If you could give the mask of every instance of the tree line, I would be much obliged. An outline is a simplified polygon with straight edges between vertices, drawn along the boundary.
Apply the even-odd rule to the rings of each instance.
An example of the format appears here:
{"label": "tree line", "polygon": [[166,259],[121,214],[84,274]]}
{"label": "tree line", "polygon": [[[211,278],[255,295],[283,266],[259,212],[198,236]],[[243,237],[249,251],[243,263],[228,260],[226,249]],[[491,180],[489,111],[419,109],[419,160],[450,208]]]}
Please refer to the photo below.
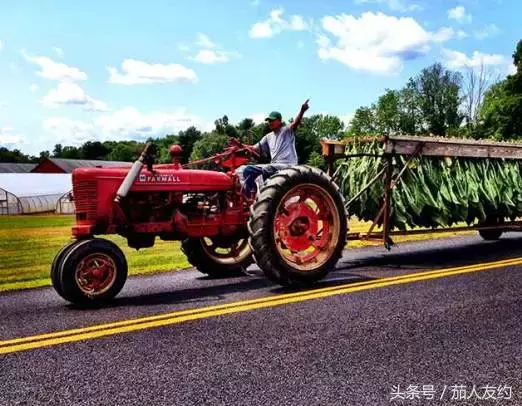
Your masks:
{"label": "tree line", "polygon": [[[397,90],[387,89],[371,106],[361,106],[355,112],[350,124],[346,126],[338,116],[317,114],[305,117],[297,131],[296,148],[300,162],[324,168],[325,163],[321,155],[320,139],[339,139],[362,135],[421,135],[452,136],[479,139],[510,140],[522,138],[522,41],[520,39],[512,56],[517,72],[502,79],[483,65],[469,69],[463,73],[446,69],[440,62],[427,67],[410,79],[402,89]],[[169,162],[168,148],[173,144],[179,144],[183,150],[182,159],[184,163],[210,156],[223,150],[231,136],[247,143],[255,143],[270,131],[266,123],[258,124],[247,117],[234,126],[225,115],[214,122],[215,128],[209,132],[202,132],[193,126],[179,132],[143,141],[89,141],[78,147],[56,144],[52,152],[43,150],[39,156],[27,156],[17,149],[0,148],[0,162],[36,162],[45,157],[80,159],[124,161],[133,161],[139,156],[146,142],[153,142],[157,147],[156,160],[160,163]]]}

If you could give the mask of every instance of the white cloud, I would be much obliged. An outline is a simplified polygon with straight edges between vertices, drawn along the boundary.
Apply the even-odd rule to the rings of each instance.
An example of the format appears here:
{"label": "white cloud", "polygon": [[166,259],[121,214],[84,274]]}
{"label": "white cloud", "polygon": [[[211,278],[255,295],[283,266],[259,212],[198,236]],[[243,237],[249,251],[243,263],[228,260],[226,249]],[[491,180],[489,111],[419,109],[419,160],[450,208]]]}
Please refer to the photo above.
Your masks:
{"label": "white cloud", "polygon": [[93,98],[85,93],[85,92],[78,84],[67,82],[61,82],[56,89],[52,89],[42,100],[43,105],[53,108],[59,105],[79,105],[84,106],[84,109],[88,111],[107,111],[108,109],[106,104],[99,100]]}
{"label": "white cloud", "polygon": [[196,45],[203,48],[216,48],[217,46],[216,44],[209,39],[209,37],[204,34],[200,33],[198,33],[197,36]]}
{"label": "white cloud", "polygon": [[517,73],[517,68],[514,64],[510,64],[508,68],[508,73],[509,75],[513,75]]}
{"label": "white cloud", "polygon": [[59,81],[69,80],[73,81],[78,80],[87,80],[87,75],[78,68],[69,66],[59,62],[57,62],[45,56],[31,56],[24,50],[20,51],[26,60],[40,67],[40,71],[36,74],[44,78],[52,80],[61,80]]}
{"label": "white cloud", "polygon": [[267,113],[263,113],[257,112],[259,113],[254,113],[249,116],[248,118],[250,118],[257,124],[261,124],[265,122],[265,119],[267,115]]}
{"label": "white cloud", "polygon": [[479,67],[482,64],[486,66],[507,66],[511,63],[505,56],[498,54],[488,54],[477,51],[474,51],[472,55],[468,57],[466,54],[455,50],[444,49],[442,53],[446,66],[450,69],[458,69]]}
{"label": "white cloud", "polygon": [[203,49],[198,51],[198,53],[194,56],[189,56],[188,59],[201,63],[206,64],[224,63],[229,61],[233,57],[239,57],[239,54],[237,52],[233,52],[219,51]]}
{"label": "white cloud", "polygon": [[[187,59],[200,63],[209,64],[224,63],[235,57],[242,57],[239,53],[235,51],[227,51],[223,50],[222,46],[211,41],[209,37],[202,33],[198,33],[197,39],[195,45],[201,49],[194,55],[188,56]],[[189,49],[187,46],[187,52]]]}
{"label": "white cloud", "polygon": [[385,4],[390,10],[395,11],[403,12],[416,11],[420,11],[424,8],[418,4],[407,4],[407,2],[402,0],[355,0],[355,4],[367,4],[371,3],[380,4]]}
{"label": "white cloud", "polygon": [[322,60],[336,60],[353,69],[381,74],[393,74],[402,71],[403,61],[417,58],[429,51],[431,42],[443,42],[453,35],[453,30],[445,27],[434,33],[428,32],[414,18],[389,16],[382,13],[365,12],[359,17],[343,14],[336,16],[327,16],[322,19],[322,27],[325,33],[319,33],[316,41],[319,47],[318,54]]}
{"label": "white cloud", "polygon": [[460,29],[457,33],[457,38],[459,39],[463,39],[467,37],[468,37],[468,35],[465,31],[461,30]]}
{"label": "white cloud", "polygon": [[448,10],[448,18],[451,19],[455,20],[461,24],[466,23],[471,23],[472,19],[472,18],[471,14],[466,14],[465,7],[461,6],[456,6],[455,8]]}
{"label": "white cloud", "polygon": [[345,128],[347,128],[350,124],[354,116],[354,114],[355,113],[352,112],[342,115],[339,117],[341,121],[345,124]]}
{"label": "white cloud", "polygon": [[188,45],[184,44],[180,44],[179,47],[180,51],[185,52],[186,52],[190,51],[190,47]]}
{"label": "white cloud", "polygon": [[4,46],[2,41],[0,39],[0,52],[3,50]]}
{"label": "white cloud", "polygon": [[141,112],[133,107],[128,107],[109,114],[103,115],[95,119],[95,125],[100,129],[103,134],[121,139],[131,138],[136,139],[146,138],[150,136],[160,136],[169,133],[174,133],[193,125],[200,128],[204,123],[200,118],[195,115],[189,114],[184,108],[175,110],[170,112],[154,112],[146,114]]}
{"label": "white cloud", "polygon": [[61,48],[57,47],[54,47],[52,48],[53,50],[60,58],[64,56],[64,52]]}
{"label": "white cloud", "polygon": [[438,42],[445,42],[454,37],[455,33],[453,29],[450,27],[441,27],[438,32],[432,34],[431,37],[433,41]]}
{"label": "white cloud", "polygon": [[255,23],[250,29],[249,34],[251,38],[269,38],[279,34],[286,30],[295,31],[302,31],[306,30],[310,27],[301,15],[292,15],[289,20],[285,20],[282,16],[284,12],[284,9],[280,8],[270,11],[269,18],[263,21]]}
{"label": "white cloud", "polygon": [[36,84],[32,84],[30,87],[30,91],[33,92],[37,92],[35,91],[39,90],[39,86]]}
{"label": "white cloud", "polygon": [[24,143],[24,139],[22,135],[18,134],[14,134],[13,131],[14,129],[11,127],[0,127],[0,145],[7,146],[15,146],[19,147],[20,144]]}
{"label": "white cloud", "polygon": [[474,33],[477,39],[484,39],[488,37],[492,36],[496,34],[500,31],[498,27],[494,24],[487,24],[487,25],[480,29],[475,31]]}
{"label": "white cloud", "polygon": [[127,140],[133,139],[142,141],[150,137],[159,137],[171,133],[176,133],[192,125],[204,131],[214,128],[213,122],[203,120],[197,116],[189,113],[183,108],[170,111],[159,111],[147,113],[142,112],[134,107],[127,107],[119,110],[101,115],[89,123],[79,120],[74,120],[67,117],[52,117],[43,121],[43,129],[47,134],[52,136],[52,145],[59,143],[70,145],[80,145],[86,141]]}
{"label": "white cloud", "polygon": [[57,143],[74,146],[78,146],[88,141],[100,140],[99,135],[92,124],[88,124],[80,120],[75,120],[65,117],[52,117],[45,120],[42,125],[43,129],[51,138],[43,136],[40,143],[45,144],[44,148],[48,148],[52,145],[59,144]]}
{"label": "white cloud", "polygon": [[122,64],[122,72],[120,73],[116,68],[112,67],[107,68],[110,74],[108,83],[128,85],[142,84],[163,83],[182,81],[187,81],[195,83],[198,81],[196,73],[191,69],[179,64],[150,64],[146,62],[132,59],[125,59]]}

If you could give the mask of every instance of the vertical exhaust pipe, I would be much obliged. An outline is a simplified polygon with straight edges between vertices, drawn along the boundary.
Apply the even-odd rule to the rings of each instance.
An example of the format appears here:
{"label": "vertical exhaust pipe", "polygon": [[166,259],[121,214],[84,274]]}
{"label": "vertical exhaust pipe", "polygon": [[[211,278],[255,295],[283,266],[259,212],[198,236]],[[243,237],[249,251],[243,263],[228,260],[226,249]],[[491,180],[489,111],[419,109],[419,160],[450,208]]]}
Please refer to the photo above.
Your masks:
{"label": "vertical exhaust pipe", "polygon": [[140,172],[142,168],[145,164],[145,160],[151,155],[152,149],[152,143],[147,143],[143,151],[138,159],[134,163],[124,179],[117,192],[115,197],[114,202],[119,203],[122,199],[126,197],[130,189]]}

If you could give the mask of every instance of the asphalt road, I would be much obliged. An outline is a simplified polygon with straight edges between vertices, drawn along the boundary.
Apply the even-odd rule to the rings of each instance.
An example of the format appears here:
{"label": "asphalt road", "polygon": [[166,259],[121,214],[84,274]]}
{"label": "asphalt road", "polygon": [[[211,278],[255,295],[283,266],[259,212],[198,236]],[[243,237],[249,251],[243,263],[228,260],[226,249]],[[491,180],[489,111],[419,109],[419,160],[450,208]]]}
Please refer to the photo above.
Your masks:
{"label": "asphalt road", "polygon": [[[49,288],[0,295],[0,351],[6,340],[154,315],[175,314],[167,324],[41,347],[0,354],[0,405],[350,405],[428,404],[433,405],[522,405],[522,258],[522,237],[508,234],[498,242],[484,242],[475,236],[400,245],[388,252],[381,247],[347,251],[337,270],[316,287],[326,294],[288,292],[270,283],[252,266],[250,276],[213,280],[202,277],[194,270],[130,278],[121,294],[110,307],[94,310],[82,310],[70,306]],[[410,275],[439,269],[454,269],[430,277]],[[207,307],[231,303],[231,312],[211,311]],[[197,314],[192,320],[180,315]]]}

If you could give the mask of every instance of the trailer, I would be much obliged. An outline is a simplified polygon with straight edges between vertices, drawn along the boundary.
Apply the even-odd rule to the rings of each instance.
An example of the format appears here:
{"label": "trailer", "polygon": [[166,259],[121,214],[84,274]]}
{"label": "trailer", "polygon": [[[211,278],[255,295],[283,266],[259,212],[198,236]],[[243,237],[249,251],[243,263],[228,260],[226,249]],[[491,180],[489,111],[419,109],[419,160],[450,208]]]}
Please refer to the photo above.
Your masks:
{"label": "trailer", "polygon": [[[522,144],[515,143],[471,140],[467,139],[400,135],[402,136],[369,136],[351,137],[341,141],[329,140],[321,140],[322,154],[327,160],[329,174],[334,182],[338,183],[338,177],[341,166],[335,169],[335,161],[342,159],[350,159],[363,156],[373,156],[382,159],[385,163],[380,171],[354,196],[348,199],[345,206],[350,216],[350,207],[353,203],[357,199],[376,182],[384,182],[384,194],[381,205],[367,232],[348,232],[346,240],[381,240],[388,250],[393,245],[392,236],[432,233],[476,231],[486,240],[497,240],[505,231],[522,231],[522,222],[518,218],[514,221],[502,221],[488,222],[468,226],[450,227],[424,228],[405,230],[392,230],[390,224],[390,211],[392,203],[392,191],[408,169],[409,164],[412,160],[423,156],[444,158],[448,157],[467,158],[522,160]],[[377,142],[382,144],[382,154],[378,155],[356,154],[346,154],[347,147],[354,141],[361,143]],[[393,157],[404,156],[407,162],[400,168],[394,168]],[[382,222],[382,232],[374,232],[375,227]],[[393,174],[395,169],[399,170],[394,179]]]}

